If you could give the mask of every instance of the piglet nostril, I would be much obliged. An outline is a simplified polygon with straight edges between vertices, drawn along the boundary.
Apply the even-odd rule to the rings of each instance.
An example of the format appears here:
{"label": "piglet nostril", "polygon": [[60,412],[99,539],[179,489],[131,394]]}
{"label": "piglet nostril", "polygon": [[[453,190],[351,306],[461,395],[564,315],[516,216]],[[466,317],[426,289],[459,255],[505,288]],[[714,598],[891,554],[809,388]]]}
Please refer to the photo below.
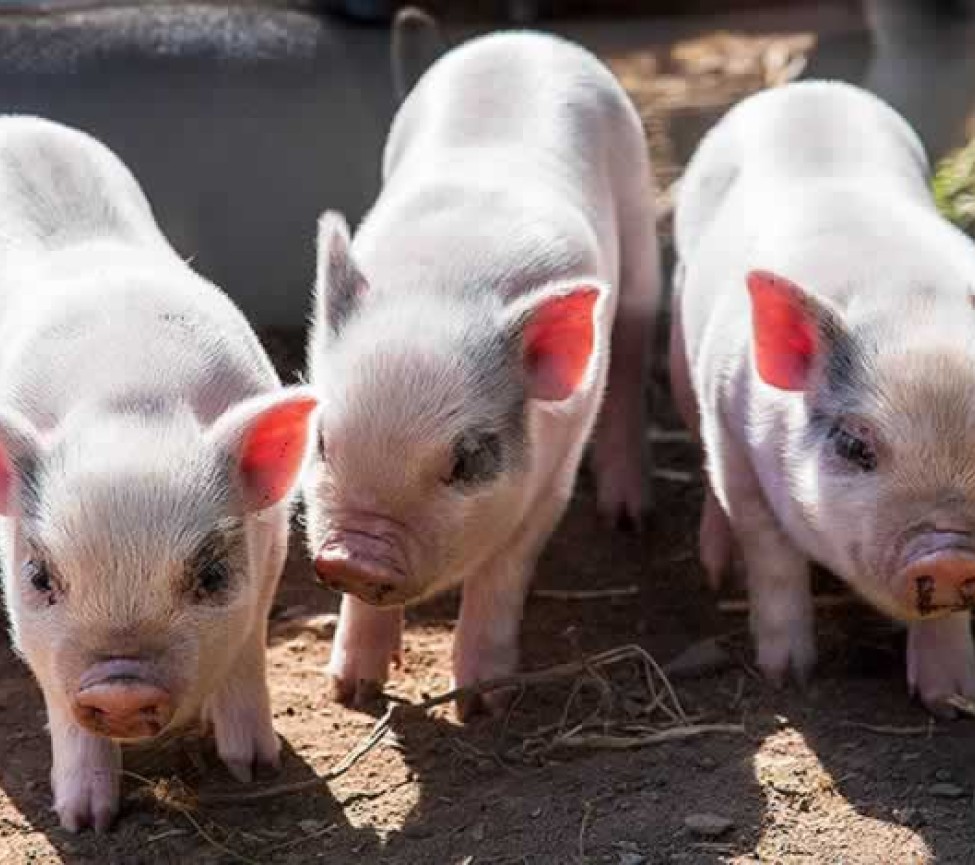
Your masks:
{"label": "piglet nostril", "polygon": [[161,688],[145,682],[127,678],[121,680],[111,679],[88,686],[77,693],[74,704],[74,714],[81,725],[92,732],[117,739],[136,739],[152,737],[160,733],[172,717],[171,698],[168,692]]}
{"label": "piglet nostril", "polygon": [[901,572],[901,586],[909,609],[919,616],[941,615],[975,607],[975,553],[967,549],[946,548],[916,558],[908,562]]}

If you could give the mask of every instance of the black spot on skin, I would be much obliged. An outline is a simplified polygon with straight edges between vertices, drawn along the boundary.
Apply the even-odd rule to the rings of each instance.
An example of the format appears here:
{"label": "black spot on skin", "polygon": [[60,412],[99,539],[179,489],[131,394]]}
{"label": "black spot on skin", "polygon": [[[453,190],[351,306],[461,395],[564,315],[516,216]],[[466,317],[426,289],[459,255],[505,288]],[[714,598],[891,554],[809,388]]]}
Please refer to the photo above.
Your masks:
{"label": "black spot on skin", "polygon": [[500,435],[492,432],[482,433],[468,432],[459,437],[453,445],[453,464],[449,484],[462,486],[486,483],[499,475],[503,467],[503,452]]}
{"label": "black spot on skin", "polygon": [[959,596],[959,601],[962,609],[970,610],[975,608],[975,579],[969,579],[960,585],[958,590]]}
{"label": "black spot on skin", "polygon": [[355,264],[348,249],[343,243],[328,250],[324,290],[326,322],[333,336],[338,336],[355,311],[367,291],[367,284]]}
{"label": "black spot on skin", "polygon": [[917,596],[916,605],[918,612],[922,615],[929,615],[935,610],[934,597],[934,589],[935,591],[934,579],[930,576],[921,576],[916,579],[915,584]]}
{"label": "black spot on skin", "polygon": [[232,577],[234,570],[231,559],[234,546],[239,542],[243,527],[239,521],[234,520],[211,531],[199,545],[193,556],[186,563],[186,577],[188,585],[199,601],[218,602],[227,598],[232,590]]}

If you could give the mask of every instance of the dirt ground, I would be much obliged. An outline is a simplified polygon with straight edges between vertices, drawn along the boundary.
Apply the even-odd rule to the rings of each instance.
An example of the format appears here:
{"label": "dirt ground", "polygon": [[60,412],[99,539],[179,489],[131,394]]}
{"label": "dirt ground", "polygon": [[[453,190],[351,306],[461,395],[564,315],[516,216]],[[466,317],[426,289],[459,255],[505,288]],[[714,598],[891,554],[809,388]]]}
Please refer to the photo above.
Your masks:
{"label": "dirt ground", "polygon": [[[699,454],[679,431],[660,357],[652,384],[655,512],[641,537],[609,532],[596,523],[590,478],[583,475],[571,510],[546,553],[524,618],[524,669],[539,670],[633,642],[669,668],[680,709],[654,676],[648,691],[644,656],[525,686],[508,718],[460,726],[448,705],[424,712],[410,706],[448,689],[454,596],[410,611],[403,665],[387,690],[401,700],[391,717],[389,734],[348,771],[328,783],[307,784],[328,771],[368,736],[379,714],[344,710],[328,703],[323,677],[337,597],[318,589],[297,543],[275,609],[270,654],[274,714],[286,755],[281,775],[245,789],[228,777],[205,742],[185,740],[127,755],[123,815],[114,833],[72,836],[59,829],[49,807],[49,748],[40,696],[28,673],[5,644],[0,647],[0,863],[223,863],[375,862],[426,865],[609,863],[975,863],[975,738],[971,721],[934,722],[904,694],[903,633],[860,607],[824,576],[819,624],[821,665],[806,693],[772,691],[751,670],[739,590],[727,587],[724,611],[704,584],[695,556]],[[643,109],[661,177],[661,201],[694,140],[736,97],[799,73],[815,37],[799,33],[771,37],[714,36],[609,59]],[[301,365],[300,334],[266,335],[286,377]],[[699,725],[720,725],[720,730],[681,739]]]}

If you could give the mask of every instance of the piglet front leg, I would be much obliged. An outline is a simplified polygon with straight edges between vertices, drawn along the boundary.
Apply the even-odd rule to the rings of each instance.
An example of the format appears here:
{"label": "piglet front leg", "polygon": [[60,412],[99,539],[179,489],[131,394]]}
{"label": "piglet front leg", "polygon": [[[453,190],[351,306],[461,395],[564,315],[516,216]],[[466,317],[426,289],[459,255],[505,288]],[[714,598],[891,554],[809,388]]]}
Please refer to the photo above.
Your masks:
{"label": "piglet front leg", "polygon": [[390,665],[400,660],[403,625],[403,611],[401,607],[380,608],[372,606],[347,593],[342,599],[339,621],[327,670],[333,698],[343,705],[361,707],[371,702],[388,678]]}
{"label": "piglet front leg", "polygon": [[52,698],[45,693],[48,711],[53,761],[51,780],[54,797],[54,808],[64,829],[75,833],[89,827],[101,832],[109,829],[118,813],[121,771],[121,753],[119,745],[110,739],[91,734],[76,724],[69,709],[61,698]]}
{"label": "piglet front leg", "polygon": [[273,728],[270,700],[266,679],[265,630],[264,626],[256,628],[236,660],[231,673],[210,699],[206,712],[211,722],[218,753],[232,775],[242,783],[253,780],[255,769],[263,768],[276,772],[280,765],[280,742]]}
{"label": "piglet front leg", "polygon": [[[815,664],[816,657],[810,565],[808,559],[783,532],[748,461],[727,435],[720,453],[712,466],[712,483],[724,488],[728,510],[728,521],[741,550],[746,573],[750,607],[750,624],[759,668],[774,685],[783,685],[790,673],[798,684],[805,684]],[[721,509],[716,498],[711,494],[711,507]],[[716,517],[714,521],[723,532],[723,521]],[[727,561],[728,549],[718,557]],[[706,539],[702,538],[702,549],[706,549]]]}
{"label": "piglet front leg", "polygon": [[[525,598],[532,574],[534,561],[525,562],[524,557],[516,558],[510,555],[498,557],[485,568],[471,576],[464,584],[460,615],[454,638],[453,661],[454,688],[462,688],[514,673],[518,666],[519,654],[519,636]],[[508,689],[459,698],[457,705],[458,718],[465,721],[480,713],[499,715],[506,709],[513,694]]]}
{"label": "piglet front leg", "polygon": [[909,690],[935,715],[952,717],[956,712],[947,702],[949,697],[956,695],[975,699],[975,648],[972,638],[969,612],[960,612],[943,618],[913,622],[909,625],[907,649],[907,674]]}

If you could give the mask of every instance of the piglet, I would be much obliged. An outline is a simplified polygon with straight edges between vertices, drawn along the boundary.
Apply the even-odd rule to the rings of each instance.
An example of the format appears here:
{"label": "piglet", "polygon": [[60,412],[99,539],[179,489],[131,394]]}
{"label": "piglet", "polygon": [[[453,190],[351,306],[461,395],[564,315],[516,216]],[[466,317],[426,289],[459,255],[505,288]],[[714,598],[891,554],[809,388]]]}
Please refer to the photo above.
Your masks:
{"label": "piglet", "polygon": [[191,270],[165,241],[133,176],[108,149],[84,133],[32,117],[7,117],[0,121],[0,516],[5,594],[15,647],[29,665],[44,692],[52,740],[54,806],[65,829],[108,828],[119,806],[120,741],[150,738],[204,718],[212,725],[219,754],[234,775],[246,781],[256,766],[279,761],[265,678],[266,618],[286,554],[290,492],[303,466],[316,400],[306,389],[284,389],[250,327],[225,295]]}
{"label": "piglet", "polygon": [[[610,520],[638,524],[643,508],[643,374],[659,287],[651,173],[639,116],[612,74],[587,51],[558,38],[524,33],[481,37],[447,53],[422,76],[395,118],[384,157],[384,188],[351,244],[343,217],[327,212],[320,221],[317,295],[308,353],[309,377],[324,409],[304,493],[310,550],[321,582],[345,593],[329,669],[337,699],[354,704],[383,681],[400,649],[403,607],[461,583],[463,596],[453,655],[454,682],[461,687],[512,672],[517,664],[520,617],[535,562],[571,497],[580,459],[599,414],[594,456],[599,508]],[[502,700],[464,701],[459,714],[497,709]]]}
{"label": "piglet", "polygon": [[710,482],[701,523],[701,558],[715,583],[740,549],[751,599],[751,625],[759,665],[772,680],[807,676],[815,660],[810,562],[819,562],[840,576],[873,605],[908,624],[908,685],[930,709],[943,712],[951,694],[975,695],[975,661],[969,619],[975,586],[975,246],[937,213],[928,188],[928,162],[916,135],[890,107],[860,89],[837,83],[808,82],[773,89],[743,101],[705,136],[682,181],[677,204],[678,284],[670,352],[674,392],[688,425],[701,434]]}

